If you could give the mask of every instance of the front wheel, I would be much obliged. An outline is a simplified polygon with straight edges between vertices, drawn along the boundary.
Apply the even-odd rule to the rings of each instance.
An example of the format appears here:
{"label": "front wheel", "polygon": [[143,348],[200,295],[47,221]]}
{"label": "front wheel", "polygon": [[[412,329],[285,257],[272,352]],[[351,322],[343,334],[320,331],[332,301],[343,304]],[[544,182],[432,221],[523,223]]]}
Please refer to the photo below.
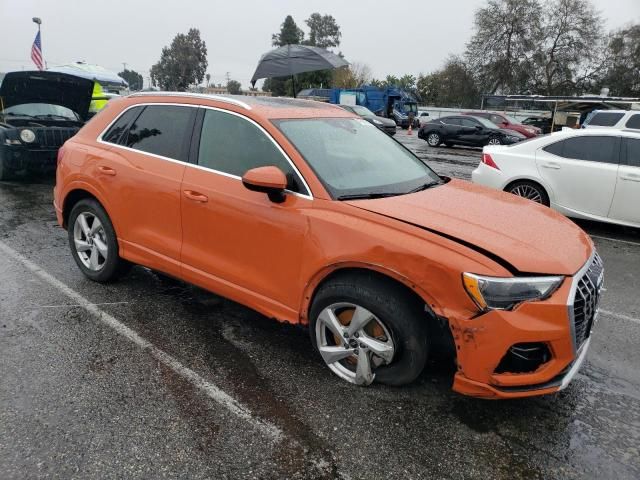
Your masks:
{"label": "front wheel", "polygon": [[502,142],[500,138],[493,136],[495,137],[490,137],[488,141],[487,140],[487,145],[502,145]]}
{"label": "front wheel", "polygon": [[322,286],[316,295],[310,311],[310,333],[313,344],[331,371],[347,382],[365,386],[375,381],[390,385],[403,385],[416,379],[423,369],[427,359],[428,349],[426,323],[428,319],[421,304],[409,295],[399,286],[372,275],[344,275]]}
{"label": "front wheel", "polygon": [[430,132],[427,136],[426,140],[429,146],[433,147],[437,147],[442,142],[442,138],[441,137],[438,133],[434,132]]}
{"label": "front wheel", "polygon": [[73,258],[84,275],[97,282],[107,282],[117,278],[128,270],[130,264],[125,260],[119,257],[119,251],[117,239],[113,226],[104,208],[96,201],[92,199],[83,199],[74,206],[70,214],[68,224],[68,237]]}
{"label": "front wheel", "polygon": [[527,181],[518,181],[508,186],[505,191],[544,205],[549,207],[550,203],[548,195],[543,187],[535,182]]}

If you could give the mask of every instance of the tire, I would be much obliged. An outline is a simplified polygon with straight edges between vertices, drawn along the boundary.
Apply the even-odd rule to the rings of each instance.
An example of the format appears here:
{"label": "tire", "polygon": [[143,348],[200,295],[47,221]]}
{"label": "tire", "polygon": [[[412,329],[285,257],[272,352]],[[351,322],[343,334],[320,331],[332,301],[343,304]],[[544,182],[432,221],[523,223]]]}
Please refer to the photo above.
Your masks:
{"label": "tire", "polygon": [[495,136],[493,136],[489,138],[487,142],[487,145],[502,145],[502,141],[499,137]]}
{"label": "tire", "polygon": [[[424,311],[424,305],[408,293],[403,287],[375,274],[358,273],[342,275],[322,285],[314,298],[310,311],[310,334],[312,343],[330,369],[341,378],[349,382],[364,386],[368,385],[373,381],[389,385],[400,386],[414,381],[423,370],[428,356],[427,316]],[[374,317],[355,333],[347,331],[352,319],[356,318],[357,312],[361,312],[364,319],[369,313]],[[327,326],[328,311],[332,311],[340,323],[333,328]],[[370,365],[370,375],[357,375],[361,363]],[[369,348],[371,339],[377,342],[374,348]],[[343,356],[338,360],[333,360],[332,354]],[[342,333],[342,337],[335,333],[337,327]],[[382,352],[384,356],[379,356],[374,352]]]}
{"label": "tire", "polygon": [[[131,264],[117,255],[119,251],[116,233],[110,220],[104,208],[94,199],[81,199],[71,210],[68,223],[68,236],[71,252],[75,262],[86,277],[94,281],[102,283],[113,281],[127,272],[130,268]],[[76,247],[76,239],[81,246]],[[99,226],[94,222],[98,220]]]}
{"label": "tire", "polygon": [[439,133],[435,132],[429,132],[426,137],[426,140],[429,146],[434,147],[439,146],[441,142],[442,144],[442,139]]}
{"label": "tire", "polygon": [[522,197],[549,207],[550,203],[549,196],[543,187],[538,183],[531,181],[518,181],[511,184],[505,188],[505,191]]}

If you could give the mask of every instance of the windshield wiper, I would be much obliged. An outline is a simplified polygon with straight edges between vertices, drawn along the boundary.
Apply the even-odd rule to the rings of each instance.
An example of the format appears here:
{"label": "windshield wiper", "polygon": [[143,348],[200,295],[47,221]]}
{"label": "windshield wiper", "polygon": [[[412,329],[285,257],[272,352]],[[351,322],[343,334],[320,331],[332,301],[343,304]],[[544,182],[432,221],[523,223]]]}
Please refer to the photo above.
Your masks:
{"label": "windshield wiper", "polygon": [[389,192],[385,193],[371,193],[351,194],[347,194],[338,196],[336,200],[346,200],[367,199],[372,199],[390,197],[394,196],[401,195],[401,193],[392,193]]}
{"label": "windshield wiper", "polygon": [[415,193],[441,184],[442,183],[438,181],[434,181],[432,182],[426,183],[419,186],[405,193],[408,194]]}
{"label": "windshield wiper", "polygon": [[71,121],[72,119],[68,117],[60,115],[54,114],[38,114],[40,115],[35,115],[34,118],[58,118]]}

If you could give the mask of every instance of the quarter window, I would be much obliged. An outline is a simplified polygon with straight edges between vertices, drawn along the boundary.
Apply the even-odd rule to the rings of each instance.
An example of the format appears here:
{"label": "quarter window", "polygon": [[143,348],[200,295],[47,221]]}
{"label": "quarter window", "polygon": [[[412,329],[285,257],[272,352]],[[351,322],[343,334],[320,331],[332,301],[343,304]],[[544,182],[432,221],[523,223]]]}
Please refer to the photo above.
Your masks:
{"label": "quarter window", "polygon": [[294,192],[306,192],[298,175],[288,161],[270,139],[255,125],[249,121],[236,115],[215,110],[207,109],[204,116],[199,147],[198,164],[211,169],[240,177],[253,168],[268,166],[276,166],[284,172],[288,180],[288,189]]}
{"label": "quarter window", "polygon": [[618,164],[618,138],[611,136],[577,136],[549,145],[542,149],[548,152],[565,158],[572,159],[605,163]]}
{"label": "quarter window", "polygon": [[135,107],[127,110],[116,120],[102,138],[103,141],[116,144],[120,143],[123,134],[127,129],[131,123],[140,113],[143,107]]}
{"label": "quarter window", "polygon": [[193,120],[197,108],[166,105],[150,105],[145,107],[141,114],[132,124],[126,136],[126,146],[141,151],[181,161],[187,161],[187,153],[190,140]]}
{"label": "quarter window", "polygon": [[640,167],[640,140],[628,138],[626,140],[626,156],[627,164],[631,166]]}
{"label": "quarter window", "polygon": [[627,128],[640,129],[640,114],[635,114],[630,117],[625,126]]}

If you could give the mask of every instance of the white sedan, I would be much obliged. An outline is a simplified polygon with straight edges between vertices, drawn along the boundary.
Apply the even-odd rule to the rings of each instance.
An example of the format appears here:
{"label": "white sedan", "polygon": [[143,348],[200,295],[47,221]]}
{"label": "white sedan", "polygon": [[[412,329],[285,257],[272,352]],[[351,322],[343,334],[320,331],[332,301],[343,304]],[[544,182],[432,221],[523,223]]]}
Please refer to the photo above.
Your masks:
{"label": "white sedan", "polygon": [[630,131],[592,128],[577,130],[568,129],[507,146],[484,146],[482,161],[472,175],[473,182],[509,192],[549,206],[568,216],[636,227],[640,227],[640,133]]}

